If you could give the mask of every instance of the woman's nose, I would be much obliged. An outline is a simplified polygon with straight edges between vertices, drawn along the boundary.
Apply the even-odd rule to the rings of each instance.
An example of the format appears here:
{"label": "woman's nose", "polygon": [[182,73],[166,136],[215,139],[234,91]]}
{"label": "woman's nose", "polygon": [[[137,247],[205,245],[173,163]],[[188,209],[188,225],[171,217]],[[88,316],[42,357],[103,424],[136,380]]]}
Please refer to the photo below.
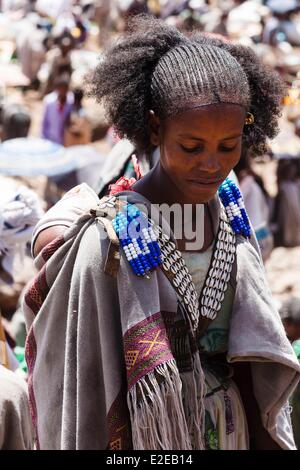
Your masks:
{"label": "woman's nose", "polygon": [[201,160],[199,163],[199,170],[201,167],[201,171],[204,173],[213,174],[217,173],[222,169],[219,158],[216,154],[211,152],[207,152],[204,156],[202,154]]}

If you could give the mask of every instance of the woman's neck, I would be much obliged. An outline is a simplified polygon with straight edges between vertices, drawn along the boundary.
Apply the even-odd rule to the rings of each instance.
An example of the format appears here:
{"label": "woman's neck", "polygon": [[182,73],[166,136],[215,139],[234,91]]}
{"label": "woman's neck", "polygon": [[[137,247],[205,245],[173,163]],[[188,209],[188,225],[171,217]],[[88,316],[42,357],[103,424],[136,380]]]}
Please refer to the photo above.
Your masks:
{"label": "woman's neck", "polygon": [[[148,172],[143,178],[133,185],[133,189],[148,199],[153,204],[167,204],[171,207],[174,204],[178,204],[182,205],[187,204],[197,205],[189,200],[187,195],[186,195],[177,188],[158,162],[153,169]],[[197,204],[203,204],[204,202],[199,200]]]}
{"label": "woman's neck", "polygon": [[[201,201],[192,204],[184,194],[177,189],[158,163],[151,171],[140,180],[133,185],[132,189],[139,193],[147,199],[153,204],[163,206],[165,210],[168,205],[171,211],[175,204],[182,206],[181,214],[186,214],[184,205],[189,205],[192,209],[191,218],[188,224],[192,226],[193,233],[199,232],[203,230],[203,243],[202,247],[197,247],[196,252],[206,251],[211,244],[214,238],[213,231],[213,226],[209,211],[208,205]],[[182,251],[186,251],[190,245],[191,240],[184,237],[187,221],[182,218],[182,229],[180,232],[184,235],[180,238],[176,238],[178,248]],[[169,221],[171,229],[175,236],[174,227],[178,228],[178,221],[169,215],[167,218]],[[200,221],[197,215],[197,206],[203,204],[204,211]],[[197,224],[200,222],[201,226],[198,231]]]}

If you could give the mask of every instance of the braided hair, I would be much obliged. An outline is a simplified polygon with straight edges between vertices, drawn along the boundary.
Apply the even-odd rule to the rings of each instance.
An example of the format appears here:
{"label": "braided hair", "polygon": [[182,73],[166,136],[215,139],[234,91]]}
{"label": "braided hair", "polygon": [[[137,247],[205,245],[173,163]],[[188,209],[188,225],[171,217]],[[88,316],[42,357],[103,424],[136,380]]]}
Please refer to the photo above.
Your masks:
{"label": "braided hair", "polygon": [[204,105],[219,103],[239,104],[254,115],[255,123],[244,128],[244,145],[257,155],[264,153],[267,147],[267,139],[275,136],[278,131],[278,120],[284,88],[279,76],[261,63],[253,51],[247,47],[230,43],[199,33],[187,36],[161,21],[148,16],[140,15],[130,21],[128,34],[116,42],[106,53],[88,80],[88,94],[104,104],[108,119],[114,126],[120,137],[125,137],[134,143],[138,150],[148,153],[151,149],[149,118],[149,111],[153,110],[160,119],[176,114],[192,103]]}

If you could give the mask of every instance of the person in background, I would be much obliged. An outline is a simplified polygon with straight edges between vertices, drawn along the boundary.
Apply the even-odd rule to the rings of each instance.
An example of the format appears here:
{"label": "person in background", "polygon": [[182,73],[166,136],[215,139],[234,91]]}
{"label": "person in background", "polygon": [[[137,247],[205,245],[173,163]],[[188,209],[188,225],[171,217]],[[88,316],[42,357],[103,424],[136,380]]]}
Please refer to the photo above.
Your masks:
{"label": "person in background", "polygon": [[[288,338],[292,344],[294,350],[300,362],[300,297],[291,297],[283,302],[279,312]],[[293,394],[290,401],[292,408],[292,413],[291,415],[295,442],[299,451],[300,449],[300,388],[299,383]]]}
{"label": "person in background", "polygon": [[41,18],[33,15],[32,20],[27,19],[26,26],[21,29],[16,38],[16,50],[17,54],[23,74],[31,81],[29,87],[37,90],[39,86],[38,73],[40,68],[46,59],[47,47],[49,40],[49,32],[46,27]]}
{"label": "person in background", "polygon": [[66,74],[57,78],[55,82],[55,91],[46,96],[44,100],[44,110],[42,122],[42,130],[41,134],[43,138],[47,139],[59,144],[64,144],[64,134],[67,122],[70,115],[71,114],[74,101],[73,93],[69,91],[69,78]]}
{"label": "person in background", "polygon": [[31,450],[33,447],[33,433],[29,409],[27,388],[25,382],[13,372],[2,365],[0,361],[0,443],[0,450]]}
{"label": "person in background", "polygon": [[239,183],[244,199],[246,209],[253,227],[261,250],[263,261],[266,261],[270,255],[273,248],[273,236],[270,230],[269,226],[271,207],[271,199],[264,187],[262,179],[252,170],[250,163],[250,156],[244,147],[240,160],[235,168]]}
{"label": "person in background", "polygon": [[47,61],[49,64],[49,74],[47,83],[44,91],[44,95],[51,93],[55,88],[55,84],[57,77],[64,75],[68,75],[71,77],[73,70],[71,58],[71,53],[75,45],[75,41],[73,37],[69,31],[65,31],[53,39],[56,46],[48,52],[47,57]]}
{"label": "person in background", "polygon": [[[0,450],[31,450],[33,446],[33,428],[29,409],[28,392],[26,382],[16,373],[19,365],[14,353],[9,344],[9,337],[4,329],[0,311]],[[26,244],[31,238],[33,227],[41,217],[42,211],[36,194],[25,187],[11,186],[2,181],[2,189],[0,200],[0,251],[0,285],[14,282],[16,260],[19,259],[20,265],[24,260],[24,255]]]}
{"label": "person in background", "polygon": [[64,139],[64,145],[66,146],[87,144],[91,142],[92,133],[90,121],[88,119],[86,115],[86,111],[82,103],[82,100],[84,96],[83,90],[81,88],[77,88],[73,90],[74,101],[71,112],[68,118],[66,123],[66,127]]}
{"label": "person in background", "polygon": [[17,104],[11,103],[4,106],[2,112],[0,112],[0,122],[2,126],[1,135],[1,139],[2,141],[16,138],[27,137],[28,135],[31,123],[31,117],[28,111],[24,106]]}
{"label": "person in background", "polygon": [[288,155],[283,155],[278,164],[277,171],[277,177],[278,193],[276,197],[274,213],[273,217],[276,230],[275,236],[277,246],[295,247],[300,245],[300,179],[299,164],[296,158],[294,158]]}
{"label": "person in background", "polygon": [[262,38],[263,42],[274,47],[283,42],[287,42],[296,47],[300,46],[300,33],[298,23],[294,21],[292,15],[296,13],[299,8],[298,0],[287,0],[283,2],[279,0],[268,0],[267,5],[273,13],[266,20]]}
{"label": "person in background", "polygon": [[300,117],[298,117],[294,122],[294,131],[298,138],[299,137],[300,139]]}

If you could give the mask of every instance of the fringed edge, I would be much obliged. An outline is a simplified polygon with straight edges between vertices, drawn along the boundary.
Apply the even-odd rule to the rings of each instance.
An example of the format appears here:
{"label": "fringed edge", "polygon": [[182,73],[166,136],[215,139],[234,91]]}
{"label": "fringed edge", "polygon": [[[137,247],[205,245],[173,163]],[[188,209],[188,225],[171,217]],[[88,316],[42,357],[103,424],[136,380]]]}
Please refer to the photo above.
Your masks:
{"label": "fringed edge", "polygon": [[205,442],[204,438],[205,432],[205,415],[204,400],[206,392],[205,377],[201,365],[199,356],[194,356],[194,370],[192,371],[182,373],[181,377],[183,388],[183,397],[184,409],[187,422],[188,432],[191,437],[192,447],[195,450],[205,450]]}
{"label": "fringed edge", "polygon": [[128,391],[128,405],[131,421],[133,448],[136,450],[188,450],[192,449],[192,445],[185,415],[182,397],[182,384],[175,361],[170,361],[161,365],[141,379]]}

